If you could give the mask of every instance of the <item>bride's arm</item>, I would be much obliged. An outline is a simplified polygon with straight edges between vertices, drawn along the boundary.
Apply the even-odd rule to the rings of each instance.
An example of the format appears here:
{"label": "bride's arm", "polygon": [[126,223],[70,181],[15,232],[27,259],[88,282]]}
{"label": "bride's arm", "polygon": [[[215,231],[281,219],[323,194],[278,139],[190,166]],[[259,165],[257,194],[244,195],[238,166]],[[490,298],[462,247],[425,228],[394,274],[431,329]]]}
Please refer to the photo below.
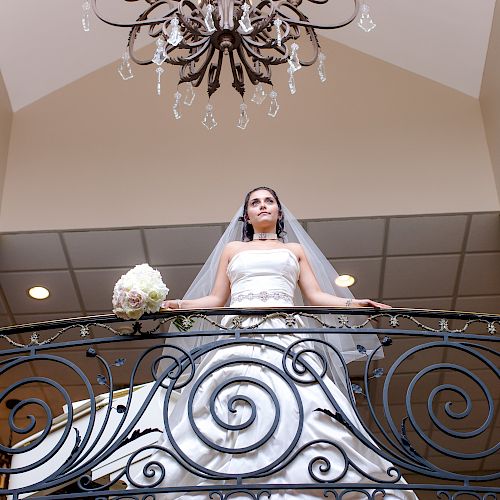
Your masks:
{"label": "bride's arm", "polygon": [[293,250],[299,259],[300,269],[300,277],[298,283],[304,298],[308,304],[315,306],[346,307],[367,307],[390,308],[390,306],[386,304],[376,302],[370,299],[349,299],[338,297],[322,291],[313,272],[302,247],[298,244],[293,244]]}
{"label": "bride's arm", "polygon": [[227,275],[227,267],[231,253],[230,244],[222,252],[213,288],[209,295],[196,299],[191,299],[181,300],[177,299],[164,301],[162,305],[162,309],[193,309],[202,308],[223,307],[227,302],[230,292],[230,284]]}

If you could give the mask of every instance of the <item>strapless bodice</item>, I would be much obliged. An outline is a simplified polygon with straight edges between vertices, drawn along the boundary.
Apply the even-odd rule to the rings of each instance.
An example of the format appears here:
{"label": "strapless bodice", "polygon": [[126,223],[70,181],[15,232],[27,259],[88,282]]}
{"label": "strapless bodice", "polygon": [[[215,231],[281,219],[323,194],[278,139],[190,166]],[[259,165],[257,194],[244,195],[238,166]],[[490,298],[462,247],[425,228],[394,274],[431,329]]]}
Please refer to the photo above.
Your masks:
{"label": "strapless bodice", "polygon": [[227,274],[231,284],[231,306],[240,307],[257,307],[265,305],[272,306],[293,306],[293,299],[299,275],[299,264],[296,256],[287,248],[278,248],[276,249],[251,249],[242,251],[233,256],[228,265]]}

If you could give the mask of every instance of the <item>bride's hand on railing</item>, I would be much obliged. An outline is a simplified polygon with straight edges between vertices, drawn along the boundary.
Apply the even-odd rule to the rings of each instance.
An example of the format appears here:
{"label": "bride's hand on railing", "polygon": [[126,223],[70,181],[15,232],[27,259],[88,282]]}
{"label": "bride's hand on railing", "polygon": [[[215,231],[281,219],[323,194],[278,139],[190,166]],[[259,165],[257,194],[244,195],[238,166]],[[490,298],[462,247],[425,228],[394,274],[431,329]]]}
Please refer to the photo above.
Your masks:
{"label": "bride's hand on railing", "polygon": [[377,302],[370,299],[352,299],[352,301],[350,304],[351,307],[373,307],[383,309],[389,309],[393,306],[391,306],[387,304]]}
{"label": "bride's hand on railing", "polygon": [[170,300],[166,300],[161,303],[161,305],[160,310],[164,310],[181,309],[182,307],[182,301],[179,299],[174,299]]}

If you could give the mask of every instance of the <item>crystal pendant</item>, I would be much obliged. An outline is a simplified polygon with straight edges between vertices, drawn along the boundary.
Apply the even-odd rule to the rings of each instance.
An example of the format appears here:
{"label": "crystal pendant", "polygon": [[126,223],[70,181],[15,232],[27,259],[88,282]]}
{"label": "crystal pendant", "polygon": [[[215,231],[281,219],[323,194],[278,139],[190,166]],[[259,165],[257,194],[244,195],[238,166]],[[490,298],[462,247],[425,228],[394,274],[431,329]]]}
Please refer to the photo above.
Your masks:
{"label": "crystal pendant", "polygon": [[277,101],[277,95],[278,95],[276,91],[272,90],[269,94],[269,96],[271,100],[270,106],[268,111],[268,115],[272,117],[276,117],[277,114],[279,109],[279,105]]}
{"label": "crystal pendant", "polygon": [[91,9],[90,2],[87,0],[83,0],[82,7],[82,25],[83,29],[86,33],[90,31],[90,7]]}
{"label": "crystal pendant", "polygon": [[155,71],[156,71],[157,75],[157,94],[158,96],[161,95],[161,75],[163,74],[164,70],[162,67],[158,66]]}
{"label": "crystal pendant", "polygon": [[178,18],[174,17],[170,23],[172,28],[171,29],[170,35],[168,39],[168,43],[174,46],[177,46],[182,41],[183,37],[181,33],[181,31],[179,27],[179,22]]}
{"label": "crystal pendant", "polygon": [[294,72],[290,66],[287,71],[288,71],[289,77],[288,84],[290,92],[292,95],[296,93],[296,88],[294,76]]}
{"label": "crystal pendant", "polygon": [[165,51],[166,44],[162,37],[158,37],[157,41],[156,42],[156,49],[153,58],[152,57],[152,62],[159,66],[166,60],[167,56],[166,52]]}
{"label": "crystal pendant", "polygon": [[202,121],[202,124],[209,130],[210,130],[217,126],[217,122],[215,120],[213,113],[213,107],[209,102],[206,107],[206,112],[204,117]]}
{"label": "crystal pendant", "polygon": [[180,105],[180,101],[182,97],[182,95],[177,91],[174,95],[175,103],[174,101],[173,109],[173,113],[176,120],[180,119],[182,115],[179,109]]}
{"label": "crystal pendant", "polygon": [[276,30],[276,42],[277,46],[281,46],[282,37],[281,36],[281,28],[282,20],[278,18],[276,18],[273,22],[274,25]]}
{"label": "crystal pendant", "polygon": [[242,7],[243,13],[240,19],[239,18],[239,23],[240,29],[244,32],[242,33],[248,34],[253,31],[253,28],[250,19],[249,15],[250,7],[247,3],[244,3]]}
{"label": "crystal pendant", "polygon": [[247,112],[247,105],[243,103],[241,104],[240,105],[240,112],[239,119],[237,123],[237,127],[243,130],[246,129],[247,126],[249,122],[249,120]]}
{"label": "crystal pendant", "polygon": [[259,83],[255,88],[254,93],[251,99],[251,101],[259,105],[263,103],[267,96],[266,91],[265,93],[264,87],[262,83]]}
{"label": "crystal pendant", "polygon": [[364,31],[368,33],[373,30],[376,26],[372,19],[370,15],[370,8],[367,3],[363,3],[360,8],[361,15],[358,21],[357,25]]}
{"label": "crystal pendant", "polygon": [[128,51],[125,51],[122,57],[121,63],[118,69],[118,71],[123,80],[127,80],[133,78],[134,75],[133,75],[130,62],[130,57]]}
{"label": "crystal pendant", "polygon": [[184,104],[188,106],[191,106],[194,100],[196,94],[195,94],[193,86],[191,82],[188,82],[185,87],[185,91]]}
{"label": "crystal pendant", "polygon": [[326,57],[324,53],[320,52],[318,58],[319,62],[318,67],[318,72],[320,80],[323,84],[327,80],[325,70],[325,63]]}
{"label": "crystal pendant", "polygon": [[205,25],[209,33],[216,31],[212,15],[214,8],[212,4],[208,4],[206,14],[204,18]]}
{"label": "crystal pendant", "polygon": [[291,46],[291,51],[290,56],[288,60],[289,65],[289,69],[293,72],[295,72],[302,68],[297,53],[299,48],[298,44],[294,43]]}

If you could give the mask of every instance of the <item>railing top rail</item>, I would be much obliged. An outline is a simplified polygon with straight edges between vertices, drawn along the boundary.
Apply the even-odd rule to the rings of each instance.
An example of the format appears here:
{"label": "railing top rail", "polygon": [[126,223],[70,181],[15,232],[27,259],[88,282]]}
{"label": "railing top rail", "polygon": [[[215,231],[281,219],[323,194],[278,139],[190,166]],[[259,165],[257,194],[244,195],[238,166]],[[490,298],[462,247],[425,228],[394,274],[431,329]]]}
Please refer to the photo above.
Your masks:
{"label": "railing top rail", "polygon": [[[290,314],[298,313],[339,315],[348,316],[370,316],[383,315],[389,317],[433,318],[440,319],[471,321],[483,321],[500,324],[500,314],[424,309],[396,308],[387,309],[371,308],[347,308],[316,306],[294,306],[291,307],[231,308],[227,307],[203,309],[169,310],[158,313],[143,315],[138,321],[165,319],[174,318],[180,316],[200,315],[209,316],[231,315],[252,316],[284,312]],[[6,336],[28,332],[47,330],[57,328],[64,328],[76,324],[82,325],[96,323],[107,323],[130,322],[135,320],[120,319],[113,314],[89,316],[50,320],[48,321],[9,326],[0,328],[0,335]]]}

